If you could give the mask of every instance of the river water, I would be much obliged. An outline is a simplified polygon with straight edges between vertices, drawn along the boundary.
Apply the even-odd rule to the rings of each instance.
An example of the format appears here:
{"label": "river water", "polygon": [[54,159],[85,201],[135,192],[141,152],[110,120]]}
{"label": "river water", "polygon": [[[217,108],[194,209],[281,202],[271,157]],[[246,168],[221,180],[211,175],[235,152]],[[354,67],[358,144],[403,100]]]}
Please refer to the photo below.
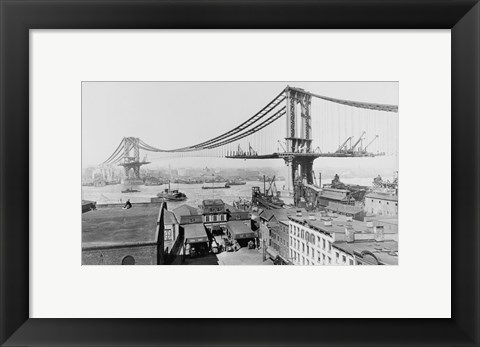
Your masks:
{"label": "river water", "polygon": [[[188,199],[184,201],[168,201],[168,208],[170,210],[183,204],[187,204],[196,207],[202,204],[202,200],[209,199],[222,199],[225,203],[232,204],[233,201],[240,198],[250,200],[252,187],[257,185],[263,192],[263,181],[250,181],[243,185],[231,186],[231,188],[223,189],[202,189],[202,184],[171,184],[171,189],[177,189],[186,194]],[[141,191],[134,193],[122,193],[121,191],[131,187],[120,184],[116,185],[109,185],[102,187],[98,187],[82,186],[82,199],[87,200],[95,201],[99,204],[114,203],[124,203],[128,198],[132,203],[139,202],[150,202],[151,197],[156,197],[159,192],[168,187],[168,185],[158,186],[132,186],[132,188]],[[341,181],[346,184],[356,184],[370,186],[373,180],[370,178],[342,178]],[[276,187],[281,193],[281,197],[287,204],[292,202],[292,198],[284,188],[287,184],[283,181],[276,181]],[[330,183],[332,178],[327,178],[321,183]]]}

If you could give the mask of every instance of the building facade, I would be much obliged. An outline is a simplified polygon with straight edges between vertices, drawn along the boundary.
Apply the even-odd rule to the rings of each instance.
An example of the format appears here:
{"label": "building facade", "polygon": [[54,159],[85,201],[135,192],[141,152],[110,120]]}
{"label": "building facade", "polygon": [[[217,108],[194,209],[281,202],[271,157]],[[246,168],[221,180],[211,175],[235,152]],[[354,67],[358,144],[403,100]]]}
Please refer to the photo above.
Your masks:
{"label": "building facade", "polygon": [[387,216],[398,216],[398,195],[393,195],[377,193],[370,193],[365,196],[365,212],[368,214]]}
{"label": "building facade", "polygon": [[[299,216],[294,217],[290,217],[289,224],[289,246],[290,258],[293,264],[298,265],[332,265],[332,244],[334,241],[333,235],[329,233],[317,226],[307,222]],[[308,216],[310,221],[316,220],[314,216]]]}
{"label": "building facade", "polygon": [[326,214],[316,214],[305,216],[289,216],[289,255],[293,264],[299,265],[398,265],[398,233],[390,231],[386,233],[383,226],[375,225],[371,222],[362,222],[353,220],[352,217],[340,217],[332,218]]}

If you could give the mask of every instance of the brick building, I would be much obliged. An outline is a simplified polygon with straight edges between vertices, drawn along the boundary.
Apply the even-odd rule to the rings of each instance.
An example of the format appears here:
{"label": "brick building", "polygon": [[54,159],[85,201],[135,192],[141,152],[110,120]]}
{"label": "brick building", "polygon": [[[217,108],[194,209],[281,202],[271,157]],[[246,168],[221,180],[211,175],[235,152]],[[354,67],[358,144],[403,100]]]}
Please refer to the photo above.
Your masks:
{"label": "brick building", "polygon": [[[102,207],[82,214],[82,265],[158,265],[167,263],[181,245],[182,239],[180,233],[176,232],[174,237],[173,230],[178,230],[175,220],[170,218],[171,214],[166,209],[166,204],[133,204],[132,208],[124,210],[120,205],[116,206]],[[168,221],[172,237],[165,238],[165,220]]]}

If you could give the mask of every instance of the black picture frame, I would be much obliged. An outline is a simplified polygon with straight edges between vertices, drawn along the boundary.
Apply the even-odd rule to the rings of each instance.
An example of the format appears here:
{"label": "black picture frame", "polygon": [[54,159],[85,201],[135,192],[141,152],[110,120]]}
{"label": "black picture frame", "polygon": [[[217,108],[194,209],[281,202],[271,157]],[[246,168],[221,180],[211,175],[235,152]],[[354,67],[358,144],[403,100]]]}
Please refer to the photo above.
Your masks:
{"label": "black picture frame", "polygon": [[[78,346],[149,345],[174,346],[273,346],[331,345],[352,346],[479,346],[480,287],[479,268],[479,104],[480,6],[477,1],[465,0],[296,0],[269,1],[265,0],[180,0],[176,1],[134,0],[109,1],[69,0],[0,0],[0,166],[1,170],[0,181],[0,267],[0,344],[7,346]],[[452,93],[452,319],[56,319],[29,319],[29,310],[29,29],[60,29],[153,29],[172,28],[197,29],[280,29],[284,28],[305,29],[451,29]],[[442,202],[431,202],[438,204],[439,214],[442,209]],[[442,257],[433,250],[432,257]]]}

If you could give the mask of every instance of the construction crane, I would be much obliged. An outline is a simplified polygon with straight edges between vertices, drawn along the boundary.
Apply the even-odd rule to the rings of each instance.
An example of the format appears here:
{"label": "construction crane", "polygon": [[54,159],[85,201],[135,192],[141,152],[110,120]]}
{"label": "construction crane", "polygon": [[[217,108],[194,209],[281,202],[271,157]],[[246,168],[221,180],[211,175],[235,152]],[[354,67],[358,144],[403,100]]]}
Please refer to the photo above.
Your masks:
{"label": "construction crane", "polygon": [[350,141],[351,143],[352,136],[351,136],[349,137],[348,137],[342,145],[338,148],[337,152],[342,152],[346,146],[347,142]]}
{"label": "construction crane", "polygon": [[363,132],[359,138],[355,143],[350,149],[349,151],[353,153],[355,150],[355,149],[358,145],[363,139],[363,137],[366,133],[364,130]]}
{"label": "construction crane", "polygon": [[276,186],[275,181],[276,176],[273,176],[272,180],[269,182],[269,186],[267,190],[266,191],[266,195],[269,195],[270,192],[272,197],[277,195],[277,190]]}
{"label": "construction crane", "polygon": [[252,156],[256,156],[257,154],[257,153],[250,144],[249,142],[249,150],[248,155]]}
{"label": "construction crane", "polygon": [[379,135],[375,135],[375,137],[363,148],[363,152],[366,152],[368,147],[379,137]]}
{"label": "construction crane", "polygon": [[237,151],[237,155],[243,155],[244,153],[239,143]]}

